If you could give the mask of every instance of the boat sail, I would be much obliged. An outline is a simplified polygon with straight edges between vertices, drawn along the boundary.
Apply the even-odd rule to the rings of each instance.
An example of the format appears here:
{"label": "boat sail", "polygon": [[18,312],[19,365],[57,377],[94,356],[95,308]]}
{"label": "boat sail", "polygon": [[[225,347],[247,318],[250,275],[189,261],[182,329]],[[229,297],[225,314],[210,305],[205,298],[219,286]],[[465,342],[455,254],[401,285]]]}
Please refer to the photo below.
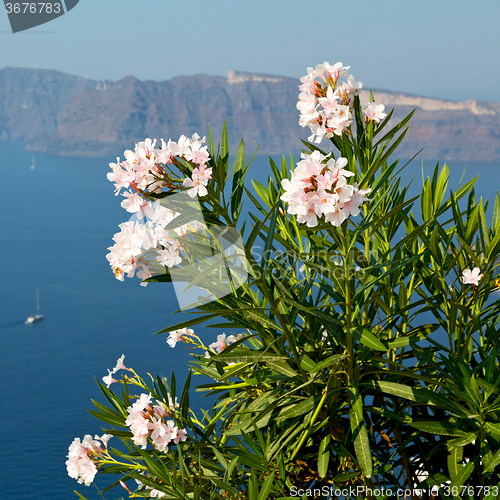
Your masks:
{"label": "boat sail", "polygon": [[35,168],[35,158],[36,157],[32,156],[32,164],[30,168],[32,170],[36,169]]}
{"label": "boat sail", "polygon": [[39,290],[37,290],[36,295],[36,303],[37,305],[36,314],[27,318],[25,322],[27,324],[31,324],[37,321],[39,321],[43,319],[43,314],[40,314],[40,307],[39,294]]}

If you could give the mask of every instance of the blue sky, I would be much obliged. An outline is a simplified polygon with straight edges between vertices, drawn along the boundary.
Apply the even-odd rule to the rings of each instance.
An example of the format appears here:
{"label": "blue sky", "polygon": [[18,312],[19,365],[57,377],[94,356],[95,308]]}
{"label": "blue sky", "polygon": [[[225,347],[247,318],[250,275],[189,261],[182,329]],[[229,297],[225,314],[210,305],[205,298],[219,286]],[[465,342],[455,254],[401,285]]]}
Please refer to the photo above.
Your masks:
{"label": "blue sky", "polygon": [[28,31],[12,34],[6,13],[0,11],[0,68],[7,66],[54,69],[88,78],[117,80],[129,74],[141,79],[166,80],[178,75],[208,74],[224,76],[229,69],[289,76],[298,78],[306,73],[306,68],[327,60],[331,63],[339,61],[351,66],[351,73],[367,87],[402,91],[434,97],[460,100],[477,99],[500,101],[500,2],[496,0],[412,0],[373,0],[308,2],[292,0],[81,0],[74,9],[60,18]]}

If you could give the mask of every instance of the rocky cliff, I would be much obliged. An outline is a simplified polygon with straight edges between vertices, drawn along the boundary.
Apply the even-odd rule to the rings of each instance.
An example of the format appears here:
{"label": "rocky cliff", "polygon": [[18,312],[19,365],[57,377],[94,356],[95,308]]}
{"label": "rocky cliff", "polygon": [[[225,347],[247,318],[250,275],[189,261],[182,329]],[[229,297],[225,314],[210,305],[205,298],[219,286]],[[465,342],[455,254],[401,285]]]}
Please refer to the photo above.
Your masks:
{"label": "rocky cliff", "polygon": [[[61,155],[96,156],[118,156],[146,137],[178,139],[181,134],[189,135],[195,132],[206,136],[209,122],[217,139],[225,119],[228,125],[233,151],[243,135],[248,150],[254,150],[260,142],[259,153],[280,154],[299,151],[301,138],[306,139],[309,131],[299,127],[296,106],[298,80],[290,78],[229,71],[226,78],[205,75],[181,76],[164,82],[141,81],[131,76],[116,82],[99,82],[54,71],[6,68],[0,71],[0,140],[21,140],[28,150]],[[500,103],[477,101],[458,102],[433,99],[386,91],[374,91],[376,101],[395,108],[394,120],[399,120],[412,109],[416,111],[408,137],[400,151],[400,156],[409,157],[425,145],[421,158],[449,160],[500,160]],[[369,94],[365,91],[361,99],[367,100]]]}

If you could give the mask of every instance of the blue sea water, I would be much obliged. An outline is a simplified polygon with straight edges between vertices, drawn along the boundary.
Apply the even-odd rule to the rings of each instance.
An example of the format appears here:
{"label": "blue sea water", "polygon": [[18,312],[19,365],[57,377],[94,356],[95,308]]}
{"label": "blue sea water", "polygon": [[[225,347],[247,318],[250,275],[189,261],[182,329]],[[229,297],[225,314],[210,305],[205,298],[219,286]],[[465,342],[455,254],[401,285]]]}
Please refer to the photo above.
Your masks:
{"label": "blue sea water", "polygon": [[[166,335],[152,335],[156,331],[186,319],[185,314],[174,314],[177,304],[171,284],[157,284],[141,287],[137,279],[127,279],[122,284],[114,278],[105,256],[119,224],[128,218],[106,177],[110,159],[67,158],[36,155],[36,169],[30,169],[32,155],[13,145],[0,143],[0,167],[3,189],[0,195],[0,396],[3,402],[0,417],[4,445],[0,458],[0,497],[21,500],[71,500],[75,489],[91,500],[98,498],[95,488],[82,486],[67,476],[64,463],[69,445],[76,436],[101,434],[101,424],[85,410],[93,408],[90,399],[102,400],[95,379],[107,374],[106,368],[113,368],[119,355],[126,354],[125,363],[144,376],[149,372],[169,377],[172,369],[180,380],[187,375],[188,351],[181,345],[172,350],[165,342]],[[498,164],[470,162],[465,179],[480,174],[476,194],[492,198],[500,176]],[[38,288],[44,320],[32,325],[24,325],[24,319],[35,312],[35,295]],[[249,175],[263,181],[269,171],[266,158],[258,157]],[[416,172],[415,189],[420,185],[421,163],[414,162],[405,175],[407,180]],[[451,187],[456,185],[461,177],[464,165],[453,162]],[[200,333],[211,342],[216,333],[207,329]],[[204,401],[198,396],[193,399],[192,407],[201,406]],[[105,494],[106,499],[119,498],[120,492]],[[107,483],[98,476],[97,485],[104,488]],[[423,167],[427,173],[434,166],[429,161]]]}
{"label": "blue sea water", "polygon": [[[177,303],[171,284],[157,284],[141,287],[138,279],[127,279],[122,284],[114,278],[105,256],[120,223],[128,218],[106,177],[109,160],[65,158],[36,155],[36,169],[30,170],[31,154],[2,145],[0,167],[5,192],[0,197],[0,346],[0,392],[2,400],[1,424],[6,440],[0,458],[0,498],[68,500],[77,496],[72,493],[75,488],[90,499],[97,498],[95,488],[82,486],[67,476],[64,463],[69,445],[76,436],[101,434],[101,424],[85,410],[94,408],[90,399],[103,400],[94,378],[101,379],[122,353],[126,355],[125,362],[146,378],[147,371],[170,377],[171,370],[182,381],[187,373],[188,352],[181,345],[174,350],[165,343],[166,335],[152,335],[157,331],[186,319],[186,315],[174,315]],[[24,319],[35,312],[35,297],[39,288],[43,321],[25,326]],[[119,496],[107,494],[108,500]]]}

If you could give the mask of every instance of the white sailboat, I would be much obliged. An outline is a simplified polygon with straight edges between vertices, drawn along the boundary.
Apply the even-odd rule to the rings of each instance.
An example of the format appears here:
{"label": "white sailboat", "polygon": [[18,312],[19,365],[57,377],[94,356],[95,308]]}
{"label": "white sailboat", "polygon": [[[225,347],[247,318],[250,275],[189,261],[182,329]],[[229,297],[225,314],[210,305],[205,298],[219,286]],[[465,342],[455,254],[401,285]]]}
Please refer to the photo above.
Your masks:
{"label": "white sailboat", "polygon": [[36,169],[35,168],[35,158],[33,154],[32,159],[32,164],[30,168],[32,170]]}
{"label": "white sailboat", "polygon": [[27,318],[25,322],[27,324],[31,324],[37,321],[39,321],[43,319],[43,314],[40,314],[40,307],[39,294],[39,290],[37,290],[36,295],[36,303],[37,305],[36,314]]}

